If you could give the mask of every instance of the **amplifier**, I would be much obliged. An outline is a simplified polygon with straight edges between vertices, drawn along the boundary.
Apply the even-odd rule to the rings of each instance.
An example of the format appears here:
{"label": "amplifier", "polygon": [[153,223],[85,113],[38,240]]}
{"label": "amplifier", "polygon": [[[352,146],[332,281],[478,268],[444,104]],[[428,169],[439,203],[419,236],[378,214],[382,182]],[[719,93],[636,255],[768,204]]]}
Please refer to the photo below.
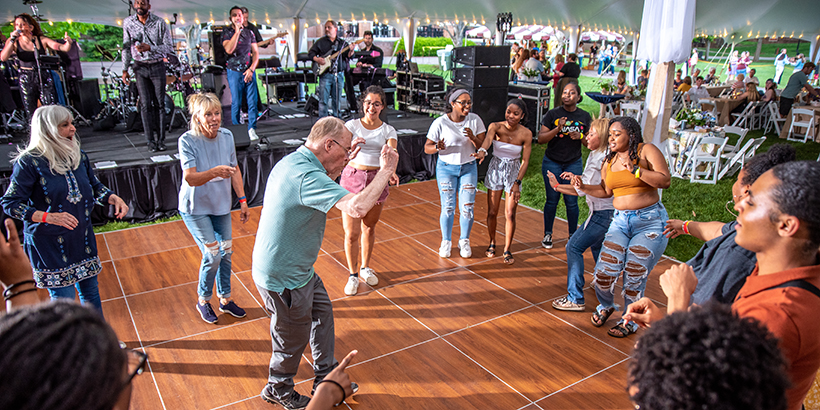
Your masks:
{"label": "amplifier", "polygon": [[551,97],[550,96],[551,85],[543,85],[527,84],[517,83],[519,84],[509,83],[508,90],[510,96],[516,96],[538,98],[538,99]]}
{"label": "amplifier", "polygon": [[413,89],[426,92],[437,92],[444,91],[444,79],[440,77],[435,78],[413,78]]}
{"label": "amplifier", "polygon": [[453,49],[453,62],[471,66],[502,66],[509,67],[511,58],[511,46],[470,46],[468,47],[459,47]]}
{"label": "amplifier", "polygon": [[492,68],[486,67],[462,67],[453,69],[453,81],[458,84],[471,88],[498,88],[500,87],[507,88],[510,69],[506,67],[496,67]]}

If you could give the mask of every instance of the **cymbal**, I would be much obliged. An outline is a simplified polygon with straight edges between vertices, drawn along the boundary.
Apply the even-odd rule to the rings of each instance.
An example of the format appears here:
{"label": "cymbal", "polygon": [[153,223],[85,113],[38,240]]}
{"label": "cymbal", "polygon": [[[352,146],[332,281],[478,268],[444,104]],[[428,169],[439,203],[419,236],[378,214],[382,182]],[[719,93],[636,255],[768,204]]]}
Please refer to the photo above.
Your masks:
{"label": "cymbal", "polygon": [[102,56],[104,58],[110,61],[114,61],[115,59],[114,55],[112,55],[110,51],[105,49],[101,46],[99,44],[95,44],[95,48]]}

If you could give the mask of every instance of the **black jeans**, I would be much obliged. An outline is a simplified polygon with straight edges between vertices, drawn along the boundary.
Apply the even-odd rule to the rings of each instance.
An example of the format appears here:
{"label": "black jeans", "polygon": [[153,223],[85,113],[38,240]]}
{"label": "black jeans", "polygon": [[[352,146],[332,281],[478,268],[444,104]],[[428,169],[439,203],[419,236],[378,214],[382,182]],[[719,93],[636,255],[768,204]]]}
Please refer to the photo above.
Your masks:
{"label": "black jeans", "polygon": [[39,99],[43,105],[49,105],[56,104],[56,99],[55,88],[52,76],[50,70],[41,70],[42,80],[42,90],[40,86],[40,78],[36,70],[32,69],[19,69],[19,75],[20,91],[23,98],[23,104],[26,111],[27,117],[30,120],[37,107]]}
{"label": "black jeans", "polygon": [[[141,117],[145,135],[149,145],[153,146],[157,144],[164,143],[165,139],[166,125],[165,123],[164,90],[166,82],[165,69],[165,64],[162,62],[147,64],[136,62],[133,67],[136,79],[137,88],[140,98]],[[157,138],[153,138],[156,132]]]}

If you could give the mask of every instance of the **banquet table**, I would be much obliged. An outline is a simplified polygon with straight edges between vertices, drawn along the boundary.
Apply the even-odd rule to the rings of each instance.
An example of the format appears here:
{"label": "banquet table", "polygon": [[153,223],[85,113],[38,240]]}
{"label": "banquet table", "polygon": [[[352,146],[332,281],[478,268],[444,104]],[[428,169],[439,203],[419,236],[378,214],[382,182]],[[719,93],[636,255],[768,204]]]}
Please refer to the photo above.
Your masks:
{"label": "banquet table", "polygon": [[609,105],[612,106],[612,104],[623,99],[627,96],[623,94],[605,94],[593,92],[585,92],[587,96],[595,101],[600,103],[599,118],[606,118],[606,113],[605,106]]}
{"label": "banquet table", "polygon": [[717,97],[725,90],[731,87],[727,85],[723,85],[725,86],[709,86],[705,87],[707,91],[711,97]]}
{"label": "banquet table", "polygon": [[[806,106],[795,106],[791,109],[781,130],[780,137],[782,139],[786,139],[792,122],[792,115],[794,108],[812,110],[815,114],[814,126],[812,130],[809,130],[809,134],[812,138],[812,140],[817,140],[818,135],[820,135],[820,106],[804,105]],[[801,134],[805,130],[801,127],[799,130]]]}
{"label": "banquet table", "polygon": [[724,98],[703,98],[699,100],[701,104],[709,104],[714,105],[719,113],[718,120],[718,124],[722,126],[731,125],[732,122],[731,111],[741,104],[743,101],[738,99]]}

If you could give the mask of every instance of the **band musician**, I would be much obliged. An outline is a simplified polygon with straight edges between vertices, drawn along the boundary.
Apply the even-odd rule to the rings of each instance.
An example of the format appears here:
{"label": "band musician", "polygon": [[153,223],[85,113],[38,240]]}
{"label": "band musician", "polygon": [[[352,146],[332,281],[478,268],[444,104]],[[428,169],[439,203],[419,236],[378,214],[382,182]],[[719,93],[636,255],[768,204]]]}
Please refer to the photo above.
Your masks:
{"label": "band musician", "polygon": [[[345,72],[349,70],[350,65],[349,61],[353,54],[352,48],[349,52],[339,53],[338,57],[330,61],[330,67],[323,73],[319,74],[317,69],[313,70],[318,74],[319,114],[320,118],[328,116],[331,109],[334,116],[341,117],[340,104],[341,94],[345,81]],[[309,51],[309,57],[319,66],[325,65],[332,54],[339,52],[347,46],[347,42],[337,36],[337,26],[334,20],[328,20],[324,26],[326,35],[317,40]]]}
{"label": "band musician", "polygon": [[256,131],[258,116],[258,91],[255,71],[259,61],[259,53],[256,38],[251,29],[246,28],[244,14],[240,6],[235,6],[230,9],[231,26],[224,29],[222,36],[224,50],[228,54],[227,67],[227,76],[232,99],[231,106],[231,118],[234,125],[240,124],[240,115],[243,95],[248,103],[248,133],[251,140],[258,140]]}
{"label": "band musician", "polygon": [[[356,63],[356,69],[366,72],[371,72],[377,68],[381,68],[383,63],[384,53],[382,49],[373,43],[373,33],[369,30],[364,32],[363,41],[364,39],[364,47],[354,54],[358,59]],[[349,107],[351,112],[357,111],[357,106],[354,88],[355,84],[352,76],[348,70],[345,80],[345,89]],[[363,91],[373,83],[370,77],[359,81],[359,90]]]}
{"label": "band musician", "polygon": [[151,152],[162,151],[166,149],[165,143],[166,123],[164,101],[166,78],[166,68],[163,59],[167,56],[173,54],[173,46],[168,25],[165,21],[154,14],[149,12],[151,7],[150,0],[134,0],[134,7],[137,14],[125,18],[123,24],[123,80],[127,83],[129,79],[129,67],[133,68],[140,97],[141,115],[144,131]]}

